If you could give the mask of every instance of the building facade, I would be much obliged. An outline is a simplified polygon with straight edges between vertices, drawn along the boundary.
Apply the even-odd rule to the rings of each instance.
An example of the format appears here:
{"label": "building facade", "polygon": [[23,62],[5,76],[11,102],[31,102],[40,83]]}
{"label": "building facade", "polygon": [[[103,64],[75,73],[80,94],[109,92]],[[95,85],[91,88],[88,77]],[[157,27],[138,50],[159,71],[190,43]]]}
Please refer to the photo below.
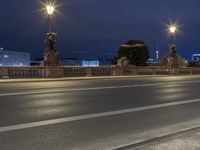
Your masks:
{"label": "building facade", "polygon": [[30,57],[31,57],[30,53],[21,52],[13,51],[8,51],[1,48],[0,49],[0,66],[30,66]]}
{"label": "building facade", "polygon": [[200,62],[200,54],[192,54],[192,61],[199,62]]}
{"label": "building facade", "polygon": [[91,67],[106,66],[111,66],[111,59],[89,59],[73,58],[63,58],[61,59],[60,60],[62,65],[67,66],[78,66]]}

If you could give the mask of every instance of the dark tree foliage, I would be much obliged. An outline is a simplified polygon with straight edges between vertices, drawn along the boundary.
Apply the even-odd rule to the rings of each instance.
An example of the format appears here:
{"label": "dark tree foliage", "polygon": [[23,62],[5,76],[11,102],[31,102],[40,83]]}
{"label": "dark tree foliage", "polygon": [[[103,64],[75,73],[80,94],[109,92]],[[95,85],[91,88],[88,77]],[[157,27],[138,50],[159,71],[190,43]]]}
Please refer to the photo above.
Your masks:
{"label": "dark tree foliage", "polygon": [[146,63],[149,57],[149,51],[148,47],[143,41],[133,40],[129,40],[129,41],[123,44],[119,49],[118,54],[119,58],[123,57],[127,57],[128,58],[131,65],[141,66],[146,65]]}
{"label": "dark tree foliage", "polygon": [[189,67],[200,67],[200,62],[196,61],[191,61],[188,66]]}
{"label": "dark tree foliage", "polygon": [[[178,66],[181,67],[187,67],[188,65],[188,64],[187,60],[178,55],[177,57],[178,59]],[[159,61],[157,65],[160,66],[167,66],[168,64],[167,56],[162,56]]]}

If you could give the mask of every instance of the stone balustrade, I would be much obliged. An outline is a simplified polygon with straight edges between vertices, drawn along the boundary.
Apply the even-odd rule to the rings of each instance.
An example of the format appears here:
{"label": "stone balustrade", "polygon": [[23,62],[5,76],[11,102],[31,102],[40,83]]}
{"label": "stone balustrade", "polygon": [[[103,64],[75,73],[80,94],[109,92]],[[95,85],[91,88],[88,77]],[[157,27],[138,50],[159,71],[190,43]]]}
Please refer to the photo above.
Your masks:
{"label": "stone balustrade", "polygon": [[70,77],[78,77],[97,76],[112,76],[113,74],[112,68],[110,67],[0,67],[0,78],[45,78]]}
{"label": "stone balustrade", "polygon": [[111,66],[109,67],[0,67],[0,78],[49,78],[70,77],[81,77],[102,76],[112,76],[133,75],[182,75],[186,74],[185,75],[189,74],[194,75],[200,74],[200,68],[179,68],[159,67],[151,67],[147,66],[141,67],[131,66],[125,67],[115,66]]}

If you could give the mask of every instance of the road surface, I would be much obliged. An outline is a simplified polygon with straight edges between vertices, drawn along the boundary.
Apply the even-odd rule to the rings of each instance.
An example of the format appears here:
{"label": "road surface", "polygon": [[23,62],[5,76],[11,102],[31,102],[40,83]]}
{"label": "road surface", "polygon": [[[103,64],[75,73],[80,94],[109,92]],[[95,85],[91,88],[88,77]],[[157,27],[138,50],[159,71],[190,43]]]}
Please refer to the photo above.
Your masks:
{"label": "road surface", "polygon": [[160,77],[128,78],[99,79],[91,80],[53,81],[0,83],[0,150],[87,150],[132,149],[144,149],[151,148],[168,140],[189,132],[198,132],[200,128],[200,76],[178,76],[176,77]]}

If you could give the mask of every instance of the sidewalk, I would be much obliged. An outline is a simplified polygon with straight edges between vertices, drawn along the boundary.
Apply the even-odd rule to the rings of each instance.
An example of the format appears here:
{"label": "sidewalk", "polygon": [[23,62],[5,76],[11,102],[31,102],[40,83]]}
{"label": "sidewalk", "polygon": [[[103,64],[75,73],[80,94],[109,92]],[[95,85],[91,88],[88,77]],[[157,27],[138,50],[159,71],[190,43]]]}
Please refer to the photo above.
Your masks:
{"label": "sidewalk", "polygon": [[71,77],[55,78],[34,78],[18,79],[1,79],[0,77],[0,83],[4,83],[21,82],[40,82],[57,81],[65,81],[82,80],[87,80],[104,79],[115,79],[132,78],[138,78],[155,77],[196,77],[194,76],[198,77],[199,76],[200,78],[200,75],[179,75],[175,76],[167,75],[133,75],[131,76],[106,76],[90,77]]}
{"label": "sidewalk", "polygon": [[137,78],[154,77],[169,77],[169,75],[136,75],[134,76],[108,76],[92,77],[73,77],[57,78],[35,78],[19,79],[0,79],[0,83],[4,83],[21,82],[38,82],[55,81],[63,81],[80,80],[87,80],[104,79],[114,79],[131,78]]}

